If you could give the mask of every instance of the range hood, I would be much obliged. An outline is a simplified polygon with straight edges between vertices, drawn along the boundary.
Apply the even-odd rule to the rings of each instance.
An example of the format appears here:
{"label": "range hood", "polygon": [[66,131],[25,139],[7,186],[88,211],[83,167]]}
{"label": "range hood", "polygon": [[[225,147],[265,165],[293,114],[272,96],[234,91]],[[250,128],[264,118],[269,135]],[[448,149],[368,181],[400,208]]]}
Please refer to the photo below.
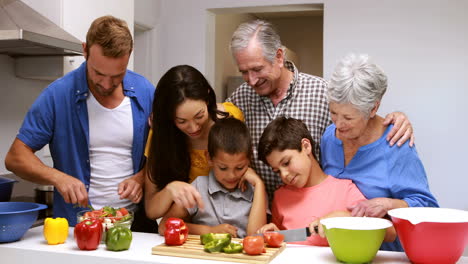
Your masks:
{"label": "range hood", "polygon": [[40,14],[20,0],[0,0],[0,54],[5,54],[14,57],[37,56],[73,56],[82,55],[81,41],[70,34],[45,17]]}

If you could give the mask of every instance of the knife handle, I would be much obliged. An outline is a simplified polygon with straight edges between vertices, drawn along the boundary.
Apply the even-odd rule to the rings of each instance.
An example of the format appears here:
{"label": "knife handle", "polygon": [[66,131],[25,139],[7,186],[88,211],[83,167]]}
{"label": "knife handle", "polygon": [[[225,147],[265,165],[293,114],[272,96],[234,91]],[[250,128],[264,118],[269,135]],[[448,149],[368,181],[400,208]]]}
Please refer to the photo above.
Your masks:
{"label": "knife handle", "polygon": [[[308,227],[304,228],[306,229],[306,233],[307,237],[311,236],[311,233]],[[317,234],[318,232],[318,226],[314,226],[314,230]]]}

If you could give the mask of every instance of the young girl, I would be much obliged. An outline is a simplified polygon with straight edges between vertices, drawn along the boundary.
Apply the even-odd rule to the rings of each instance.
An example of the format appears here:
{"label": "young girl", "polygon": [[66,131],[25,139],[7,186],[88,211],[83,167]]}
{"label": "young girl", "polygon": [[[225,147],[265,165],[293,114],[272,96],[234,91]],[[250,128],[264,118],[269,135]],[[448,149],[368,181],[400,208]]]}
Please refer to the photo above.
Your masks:
{"label": "young girl", "polygon": [[[352,181],[337,179],[324,173],[318,163],[315,157],[313,142],[310,133],[305,124],[299,120],[291,118],[279,117],[271,122],[266,128],[259,141],[258,154],[260,159],[271,166],[273,170],[279,173],[284,185],[275,191],[272,206],[272,223],[266,225],[259,229],[259,234],[266,231],[302,228],[308,226],[312,234],[317,234],[316,227],[320,236],[310,236],[307,241],[301,243],[320,246],[328,246],[328,242],[324,237],[323,229],[319,222],[321,218],[344,216],[351,216],[347,208],[366,199]],[[394,229],[390,228],[386,236],[386,241],[393,241],[396,235]]]}
{"label": "young girl", "polygon": [[208,139],[208,133],[215,122],[230,115],[243,120],[242,112],[231,103],[216,104],[216,97],[213,89],[203,75],[196,69],[187,65],[181,65],[172,68],[162,76],[156,88],[152,112],[152,130],[148,139],[147,147],[149,146],[147,153],[148,159],[146,166],[148,173],[145,183],[145,207],[147,216],[152,219],[162,217],[170,207],[173,201],[186,207],[192,207],[197,204],[203,206],[198,192],[189,184],[199,175],[208,175],[209,167],[205,155]]}
{"label": "young girl", "polygon": [[209,133],[207,158],[212,168],[208,176],[199,176],[192,184],[200,193],[205,205],[204,211],[197,208],[186,208],[174,203],[159,225],[159,233],[164,235],[165,227],[165,221],[170,217],[182,218],[187,223],[190,234],[221,233],[229,233],[234,237],[243,237],[254,233],[261,227],[266,224],[266,211],[267,201],[264,183],[254,171],[248,167],[252,152],[252,145],[249,131],[243,122],[233,118],[227,118],[218,121],[214,124]]}

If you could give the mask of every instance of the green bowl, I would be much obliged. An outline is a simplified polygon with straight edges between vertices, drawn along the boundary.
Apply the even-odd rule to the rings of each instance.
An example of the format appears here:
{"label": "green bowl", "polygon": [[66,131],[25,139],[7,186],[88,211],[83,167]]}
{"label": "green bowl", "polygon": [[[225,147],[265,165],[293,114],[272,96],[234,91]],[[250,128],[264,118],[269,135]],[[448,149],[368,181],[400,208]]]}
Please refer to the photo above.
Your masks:
{"label": "green bowl", "polygon": [[336,217],[332,218],[323,219],[319,222],[323,225],[326,237],[334,255],[337,259],[339,261],[347,263],[368,263],[372,261],[380,247],[384,239],[387,228],[392,226],[392,223],[388,220],[380,218],[364,217]]}

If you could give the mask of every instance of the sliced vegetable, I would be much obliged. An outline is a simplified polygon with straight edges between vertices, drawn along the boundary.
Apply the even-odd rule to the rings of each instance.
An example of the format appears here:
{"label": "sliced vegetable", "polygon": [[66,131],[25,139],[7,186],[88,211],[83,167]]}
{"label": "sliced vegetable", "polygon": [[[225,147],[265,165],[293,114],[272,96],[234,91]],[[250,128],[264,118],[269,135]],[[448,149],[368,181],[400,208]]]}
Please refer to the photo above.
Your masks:
{"label": "sliced vegetable", "polygon": [[232,237],[231,234],[227,233],[208,233],[206,234],[200,235],[200,240],[203,245],[214,240],[220,239],[229,238],[230,241]]}
{"label": "sliced vegetable", "polygon": [[216,239],[209,242],[204,245],[204,250],[211,253],[216,252],[221,252],[221,250],[229,245],[231,241],[231,238],[226,238],[228,237],[221,239]]}
{"label": "sliced vegetable", "polygon": [[228,254],[241,253],[243,249],[243,246],[241,244],[237,243],[230,243],[230,244],[222,249],[223,252]]}
{"label": "sliced vegetable", "polygon": [[188,234],[188,228],[183,220],[178,218],[168,218],[165,224],[166,229],[164,234],[165,240],[166,245],[182,245],[187,240]]}
{"label": "sliced vegetable", "polygon": [[125,227],[119,226],[115,226],[108,230],[106,236],[106,245],[107,249],[113,251],[117,251],[128,250],[130,247],[132,239],[132,234],[131,230]]}
{"label": "sliced vegetable", "polygon": [[79,223],[75,226],[74,233],[75,238],[78,246],[80,250],[96,250],[100,243],[103,230],[101,221],[97,219],[90,219]]}
{"label": "sliced vegetable", "polygon": [[265,248],[264,247],[264,240],[262,236],[248,236],[244,238],[243,243],[244,250],[247,254],[252,255],[258,255],[262,253],[264,253]]}
{"label": "sliced vegetable", "polygon": [[65,242],[68,236],[69,226],[68,222],[66,218],[46,218],[44,222],[44,226],[43,233],[44,237],[49,245],[54,245],[66,243]]}

